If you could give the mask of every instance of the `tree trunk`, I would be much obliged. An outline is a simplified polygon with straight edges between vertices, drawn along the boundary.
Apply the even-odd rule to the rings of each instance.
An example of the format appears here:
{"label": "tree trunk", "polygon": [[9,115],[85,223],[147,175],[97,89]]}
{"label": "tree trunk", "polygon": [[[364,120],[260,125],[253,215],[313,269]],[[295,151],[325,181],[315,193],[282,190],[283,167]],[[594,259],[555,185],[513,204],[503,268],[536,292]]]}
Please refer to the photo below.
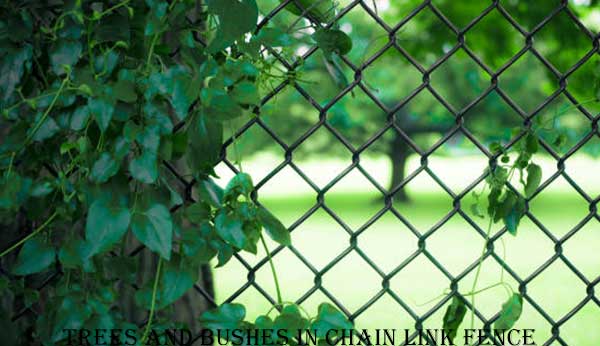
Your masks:
{"label": "tree trunk", "polygon": [[[390,184],[388,191],[391,191],[397,187],[406,177],[406,163],[410,152],[410,148],[400,135],[396,134],[390,145],[389,155],[391,160],[392,166]],[[393,196],[394,201],[407,202],[410,200],[405,187],[397,191]]]}

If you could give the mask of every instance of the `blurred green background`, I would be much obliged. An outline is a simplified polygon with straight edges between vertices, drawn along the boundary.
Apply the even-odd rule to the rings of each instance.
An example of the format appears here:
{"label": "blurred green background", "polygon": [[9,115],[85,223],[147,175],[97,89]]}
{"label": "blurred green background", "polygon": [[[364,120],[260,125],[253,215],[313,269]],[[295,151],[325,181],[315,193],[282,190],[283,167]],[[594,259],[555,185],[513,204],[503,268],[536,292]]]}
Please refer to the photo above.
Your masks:
{"label": "blurred green background", "polygon": [[[532,125],[546,146],[533,160],[543,167],[543,180],[552,182],[528,203],[534,218],[524,217],[516,237],[506,233],[494,243],[495,251],[521,280],[535,276],[527,285],[527,294],[545,313],[541,313],[526,300],[522,316],[515,328],[535,328],[535,341],[541,345],[552,336],[550,321],[560,322],[560,337],[571,346],[600,345],[600,286],[596,285],[594,298],[589,300],[586,285],[556,253],[553,239],[561,241],[563,254],[589,283],[600,279],[600,215],[590,212],[590,204],[571,184],[577,184],[588,199],[597,201],[600,191],[598,180],[600,137],[590,126],[600,110],[597,96],[600,77],[600,60],[590,37],[600,30],[600,7],[597,1],[578,0],[555,13],[560,1],[502,1],[474,25],[472,21],[488,8],[489,2],[463,1],[433,1],[397,30],[392,43],[387,30],[412,14],[421,1],[365,0],[345,13],[337,25],[352,38],[353,48],[344,60],[327,61],[319,50],[304,60],[298,57],[310,50],[312,29],[289,13],[282,11],[272,19],[289,27],[298,43],[279,52],[288,63],[297,62],[296,83],[284,87],[261,108],[261,126],[255,123],[228,147],[227,159],[238,162],[259,187],[258,199],[292,229],[293,246],[317,272],[326,268],[321,285],[351,313],[362,311],[354,320],[358,328],[414,328],[414,318],[386,292],[363,312],[363,308],[382,290],[383,276],[391,272],[419,250],[415,233],[431,235],[425,239],[426,253],[436,258],[451,275],[458,275],[479,258],[484,238],[454,209],[452,197],[431,176],[439,178],[454,194],[466,194],[460,202],[461,210],[484,230],[488,221],[475,217],[468,208],[472,201],[470,186],[485,170],[489,161],[481,149],[496,141],[507,144],[514,136],[513,128],[523,127],[523,115],[536,114]],[[391,290],[417,315],[427,314],[440,300],[425,304],[450,286],[447,278],[422,252],[389,280]],[[315,274],[288,248],[274,256],[286,302],[302,299],[302,305],[311,312],[328,296],[318,289],[306,299],[305,294],[315,287]],[[248,282],[247,270],[236,260],[214,271],[218,301],[226,300]],[[487,319],[492,317],[506,299],[505,289],[498,287],[477,295],[476,305]],[[396,194],[393,207],[404,221],[385,208],[379,188],[388,189],[420,169],[422,153],[426,153],[428,171],[422,171]],[[270,303],[251,285],[235,299],[247,305],[251,317],[267,310]],[[502,267],[491,257],[485,260],[479,289],[498,282]],[[275,292],[269,266],[262,265],[254,281],[274,298]],[[456,124],[455,115],[474,102],[463,115],[464,130],[440,142]],[[423,327],[440,328],[445,306],[426,319]],[[360,84],[331,104],[355,76],[353,69],[362,69]],[[275,134],[291,150],[293,162],[270,176],[285,160],[285,149],[268,132]],[[440,13],[458,30],[467,27],[464,46],[457,45],[457,34],[439,18]],[[360,164],[333,185],[329,183],[352,165],[352,150],[360,153]],[[317,189],[325,189],[323,206],[317,203],[317,191],[303,180],[295,168],[307,176]],[[216,170],[224,184],[233,172],[223,163]],[[277,6],[278,1],[260,1],[261,11],[264,16]],[[497,71],[499,88],[480,98]],[[459,282],[462,293],[470,290],[474,271]],[[346,253],[353,232],[357,232],[358,249]],[[260,252],[257,256],[241,255],[252,266],[265,257]],[[270,69],[287,74],[286,65],[274,60]],[[530,49],[524,49],[528,40],[520,33],[535,30]],[[434,67],[427,87],[422,87],[424,71]],[[560,174],[555,155],[564,158],[565,174]],[[382,131],[391,122],[404,131],[406,138],[393,129]],[[559,94],[561,74],[566,74],[566,88]],[[232,131],[244,125],[248,118],[231,124]],[[506,279],[516,291],[519,285],[505,272]],[[263,85],[264,96],[277,85]],[[351,2],[341,1],[337,10],[343,10]],[[505,16],[513,19],[521,26],[513,27]],[[538,267],[549,263],[549,267],[538,274]],[[583,25],[577,25],[570,15],[578,17]],[[469,314],[461,327],[469,327]],[[502,229],[496,224],[492,235]],[[383,26],[372,15],[382,18]],[[338,215],[341,225],[331,214]]]}

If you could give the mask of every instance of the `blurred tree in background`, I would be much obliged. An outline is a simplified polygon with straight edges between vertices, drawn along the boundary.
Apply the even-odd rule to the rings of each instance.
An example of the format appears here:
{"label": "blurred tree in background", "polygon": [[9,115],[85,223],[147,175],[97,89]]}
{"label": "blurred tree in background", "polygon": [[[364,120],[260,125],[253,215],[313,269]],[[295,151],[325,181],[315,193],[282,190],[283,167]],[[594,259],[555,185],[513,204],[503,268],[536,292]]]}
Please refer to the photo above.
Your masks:
{"label": "blurred tree in background", "polygon": [[[576,1],[544,22],[561,1],[499,1],[503,11],[493,8],[477,21],[478,16],[491,4],[484,2],[462,2],[438,0],[419,11],[393,34],[389,33],[397,24],[411,16],[423,2],[414,0],[394,1],[365,1],[344,14],[336,25],[351,37],[354,48],[343,58],[327,59],[319,49],[302,61],[301,56],[310,50],[312,30],[290,13],[282,11],[273,19],[284,25],[295,39],[279,53],[286,63],[273,62],[290,81],[285,88],[260,111],[265,124],[292,149],[294,158],[309,158],[315,155],[350,157],[350,148],[368,156],[386,155],[392,162],[390,190],[402,182],[406,175],[406,160],[413,153],[442,154],[457,148],[464,152],[478,153],[479,149],[460,131],[453,136],[450,148],[434,144],[457,125],[457,116],[461,115],[468,132],[484,143],[495,141],[506,143],[512,136],[511,129],[523,123],[523,117],[535,113],[534,123],[540,135],[553,150],[563,154],[590,132],[588,117],[574,106],[580,103],[593,117],[600,109],[597,102],[598,88],[593,82],[600,73],[600,58],[597,53],[590,54],[594,36],[600,27],[598,1]],[[255,153],[260,150],[280,150],[280,145],[257,125],[239,138],[246,153]],[[600,146],[595,136],[584,148],[587,153],[598,154]],[[261,3],[262,13],[267,13],[278,5],[278,1],[265,1]],[[363,69],[359,83],[346,93],[341,92],[355,80],[355,70]],[[580,28],[569,17],[569,11],[577,15],[586,26]],[[396,199],[407,200],[405,190],[401,188],[395,195]],[[563,75],[567,93],[558,93]],[[263,90],[266,95],[276,85],[265,85]],[[498,90],[490,90],[492,80],[497,80]],[[351,2],[342,0],[337,7],[341,9]],[[542,103],[549,96],[557,96],[549,104]],[[575,64],[584,57],[588,57],[581,66]],[[288,69],[294,62],[299,63],[296,69]],[[515,19],[514,26],[507,17]],[[383,131],[389,123],[394,126]]]}

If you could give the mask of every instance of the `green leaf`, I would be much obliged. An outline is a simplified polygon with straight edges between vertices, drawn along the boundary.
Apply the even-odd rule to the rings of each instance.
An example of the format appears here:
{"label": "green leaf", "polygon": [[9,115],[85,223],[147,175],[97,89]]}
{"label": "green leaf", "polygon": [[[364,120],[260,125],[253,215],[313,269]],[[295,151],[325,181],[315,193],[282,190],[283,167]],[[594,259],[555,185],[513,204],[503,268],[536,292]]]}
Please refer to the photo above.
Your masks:
{"label": "green leaf", "polygon": [[113,115],[114,111],[114,105],[106,99],[102,98],[89,98],[87,106],[91,115],[93,116],[102,132],[106,131],[109,125]]}
{"label": "green leaf", "polygon": [[216,309],[203,313],[200,319],[202,324],[208,329],[217,330],[223,330],[227,329],[232,330],[240,327],[246,314],[244,305],[233,303],[234,304],[226,303],[220,306]]}
{"label": "green leaf", "polygon": [[204,114],[199,114],[195,120],[187,130],[188,138],[188,149],[186,155],[187,162],[194,173],[205,174],[212,172],[214,166],[219,161],[223,139],[223,128],[222,124],[206,117]]}
{"label": "green leaf", "polygon": [[33,135],[32,139],[35,141],[41,142],[47,139],[52,137],[59,131],[59,127],[56,122],[52,117],[46,117],[37,130]]}
{"label": "green leaf", "polygon": [[102,196],[94,201],[89,207],[86,225],[86,241],[93,247],[90,251],[94,254],[108,250],[112,246],[121,240],[127,231],[131,219],[131,215],[127,205],[127,199],[121,195],[113,198]]}
{"label": "green leaf", "polygon": [[142,211],[135,211],[132,220],[132,230],[135,236],[145,245],[151,250],[159,254],[168,261],[171,255],[173,231],[173,224],[170,213],[167,207],[159,203],[153,203],[146,209]]}
{"label": "green leaf", "polygon": [[499,317],[494,324],[495,330],[506,330],[511,329],[519,318],[522,312],[523,297],[520,294],[514,293],[502,306]]}
{"label": "green leaf", "polygon": [[225,121],[237,118],[243,115],[244,111],[230,95],[223,92],[210,89],[204,89],[201,93],[207,94],[206,98],[208,98],[208,108],[205,113],[210,115],[212,120]]}
{"label": "green leaf", "polygon": [[225,189],[224,194],[224,199],[229,200],[235,200],[241,195],[248,196],[254,189],[252,181],[250,175],[242,172],[235,175],[229,182]]}
{"label": "green leaf", "polygon": [[255,0],[207,0],[208,12],[219,17],[219,22],[216,36],[211,42],[207,48],[208,52],[213,53],[217,52],[230,46],[236,40],[240,38],[247,32],[253,31],[256,26],[258,18],[258,9]]}
{"label": "green leaf", "polygon": [[535,192],[539,186],[541,182],[542,176],[542,172],[541,167],[536,164],[532,163],[527,167],[527,180],[525,186],[525,195],[530,198]]}
{"label": "green leaf", "polygon": [[505,216],[503,217],[504,223],[507,229],[512,235],[516,235],[519,223],[525,212],[525,200],[520,197],[516,197],[515,201],[507,212]]}
{"label": "green leaf", "polygon": [[296,335],[298,330],[306,330],[309,326],[309,321],[303,317],[301,312],[298,306],[294,304],[284,306],[279,316],[277,316],[273,322],[273,329],[277,330],[279,329],[286,330],[289,337]]}
{"label": "green leaf", "polygon": [[185,215],[189,221],[193,223],[200,224],[208,220],[210,216],[211,212],[209,205],[203,202],[197,202],[185,208]]}
{"label": "green leaf", "polygon": [[186,262],[181,258],[174,259],[166,263],[161,274],[161,287],[158,307],[156,308],[161,309],[170,305],[181,297],[197,282],[198,278],[199,268]]}
{"label": "green leaf", "polygon": [[453,342],[457,334],[458,329],[463,320],[467,310],[463,300],[456,296],[452,298],[452,303],[448,307],[443,318],[443,329],[446,331],[450,341]]}
{"label": "green leaf", "polygon": [[344,55],[350,52],[352,48],[352,41],[350,37],[341,30],[333,29],[318,29],[312,36],[316,43],[317,43],[318,47],[322,49],[325,56],[329,56],[334,53],[340,55]]}
{"label": "green leaf", "polygon": [[26,43],[19,49],[6,49],[6,55],[3,54],[0,60],[0,85],[1,99],[4,101],[8,100],[12,95],[16,87],[20,83],[23,73],[30,68],[32,55],[32,46]]}
{"label": "green leaf", "polygon": [[90,177],[90,181],[97,183],[104,183],[118,172],[119,168],[118,162],[114,159],[110,153],[104,152],[100,156],[96,161],[92,167]]}
{"label": "green leaf", "polygon": [[[322,23],[326,23],[334,18],[336,5],[334,0],[296,0],[291,2],[284,8],[287,10],[296,15],[312,18]],[[281,3],[288,0],[278,0]]]}
{"label": "green leaf", "polygon": [[215,208],[220,208],[222,203],[224,192],[222,188],[213,181],[210,177],[197,183],[197,190],[201,201],[205,201]]}
{"label": "green leaf", "polygon": [[137,98],[135,83],[132,81],[124,80],[120,80],[113,85],[113,91],[117,99],[124,102],[131,103],[136,102]]}
{"label": "green leaf", "polygon": [[525,148],[527,152],[531,154],[535,154],[538,150],[539,144],[538,145],[538,140],[536,136],[533,132],[529,132],[526,137],[525,142]]}
{"label": "green leaf", "polygon": [[260,101],[260,97],[257,88],[255,84],[248,82],[244,81],[235,85],[234,89],[230,93],[231,97],[239,104],[244,104],[257,105]]}
{"label": "green leaf", "polygon": [[258,207],[258,219],[262,224],[267,234],[275,241],[280,244],[288,246],[291,245],[291,239],[290,234],[287,228],[272,214],[268,210],[263,207]]}
{"label": "green leaf", "polygon": [[85,272],[91,272],[95,269],[91,260],[93,245],[77,237],[68,240],[67,243],[62,246],[59,252],[59,260],[64,268],[73,269],[83,267]]}
{"label": "green leaf", "polygon": [[232,212],[228,213],[225,209],[221,209],[217,215],[215,219],[215,226],[217,234],[224,240],[240,249],[245,247],[248,241],[248,240],[243,230],[243,225],[242,221],[236,213]]}
{"label": "green leaf", "polygon": [[153,183],[157,180],[158,176],[158,172],[157,155],[148,150],[144,150],[142,154],[130,161],[129,170],[133,178],[143,183],[149,184]]}
{"label": "green leaf", "polygon": [[12,271],[16,275],[28,275],[40,272],[46,269],[55,262],[56,250],[49,244],[44,241],[42,236],[38,235],[26,241],[20,251]]}
{"label": "green leaf", "polygon": [[52,68],[53,72],[57,75],[62,75],[66,73],[64,65],[72,67],[77,63],[80,57],[82,50],[82,46],[79,41],[65,40],[58,40],[56,44],[51,48],[49,53],[50,61]]}
{"label": "green leaf", "polygon": [[266,46],[273,47],[284,47],[292,45],[294,41],[291,35],[287,34],[284,30],[274,27],[263,27],[259,32],[253,39],[258,40],[262,44]]}
{"label": "green leaf", "polygon": [[89,110],[87,106],[80,106],[71,114],[70,121],[70,128],[75,131],[83,130],[86,126],[89,119],[90,114]]}
{"label": "green leaf", "polygon": [[316,318],[311,325],[311,329],[315,329],[318,337],[321,338],[325,337],[327,331],[334,329],[336,330],[345,329],[353,329],[353,326],[351,322],[349,322],[345,315],[340,312],[332,305],[328,303],[321,303],[318,308],[318,314]]}

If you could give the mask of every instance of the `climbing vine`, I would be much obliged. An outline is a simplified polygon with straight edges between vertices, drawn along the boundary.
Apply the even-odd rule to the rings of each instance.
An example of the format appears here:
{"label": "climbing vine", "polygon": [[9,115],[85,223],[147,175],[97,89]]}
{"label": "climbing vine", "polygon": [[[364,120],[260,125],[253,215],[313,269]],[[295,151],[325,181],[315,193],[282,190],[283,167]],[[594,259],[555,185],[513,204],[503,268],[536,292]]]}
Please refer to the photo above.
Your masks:
{"label": "climbing vine", "polygon": [[[0,315],[8,344],[39,342],[48,345],[65,343],[65,329],[139,329],[139,344],[154,344],[151,328],[170,322],[157,312],[166,309],[190,289],[198,278],[199,266],[216,258],[219,267],[227,263],[236,251],[256,253],[259,243],[266,248],[265,235],[281,245],[291,245],[289,232],[275,216],[252,200],[253,186],[250,176],[240,171],[223,190],[212,179],[215,165],[220,161],[225,127],[236,117],[258,114],[262,88],[296,76],[281,72],[268,56],[272,49],[284,50],[294,42],[293,29],[269,25],[257,28],[259,11],[255,0],[159,1],[72,1],[38,4],[34,2],[3,2],[0,13],[0,94],[2,142],[0,146],[0,211],[4,223],[17,223],[24,237],[2,250],[0,288],[14,306],[35,307],[41,312],[34,326],[13,322],[5,310]],[[294,304],[283,302],[274,265],[271,261],[278,299],[275,309],[255,320],[256,328],[292,328],[312,325],[316,328],[348,328],[352,325],[331,304],[323,303],[312,320]],[[343,32],[322,27],[337,10],[331,1],[321,1],[302,9],[291,3],[283,9],[308,20],[319,32],[313,38],[330,56],[348,51],[352,44]],[[128,240],[134,238],[160,257],[153,278],[137,287],[135,262],[126,252]],[[238,304],[225,304],[201,317],[207,328],[250,326],[251,322],[244,322],[245,308]],[[118,303],[117,283],[134,286],[136,308],[149,311],[143,327],[125,319]],[[183,166],[195,182],[194,201],[182,198],[175,187],[176,178],[163,163],[167,161]],[[44,290],[43,300],[35,286],[42,273],[60,272]]]}

